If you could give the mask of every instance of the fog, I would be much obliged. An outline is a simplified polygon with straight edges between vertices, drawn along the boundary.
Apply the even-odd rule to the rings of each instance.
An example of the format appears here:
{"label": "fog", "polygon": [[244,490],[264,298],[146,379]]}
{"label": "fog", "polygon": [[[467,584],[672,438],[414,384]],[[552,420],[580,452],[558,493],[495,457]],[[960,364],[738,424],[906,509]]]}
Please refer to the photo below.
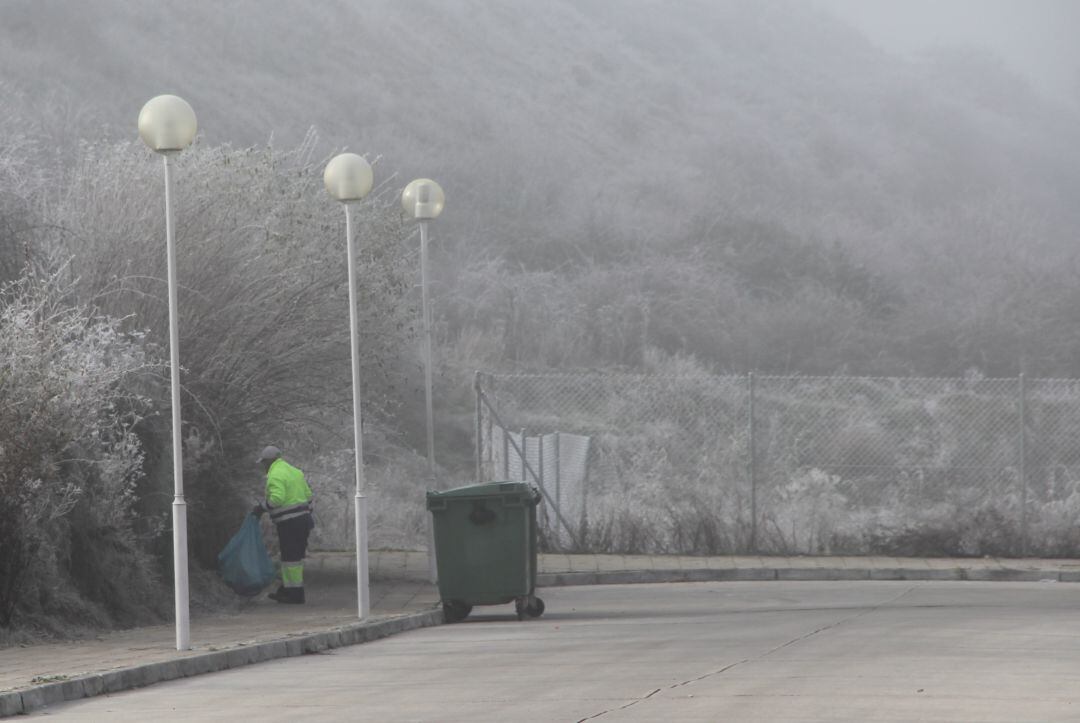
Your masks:
{"label": "fog", "polygon": [[[135,132],[140,107],[159,93],[182,95],[198,114],[199,137],[174,163],[184,461],[193,558],[209,567],[260,489],[250,457],[271,441],[302,461],[326,503],[317,543],[337,550],[350,544],[354,465],[343,213],[322,187],[325,163],[342,149],[364,154],[374,164],[375,190],[356,210],[365,479],[371,496],[372,544],[403,548],[424,544],[423,489],[526,473],[508,457],[511,439],[582,502],[567,509],[582,549],[607,552],[934,554],[1077,554],[1080,498],[1080,272],[1080,110],[1077,103],[1077,5],[1068,2],[785,0],[200,0],[0,0],[0,282],[0,480],[0,554],[0,623],[86,617],[100,625],[167,615],[171,480],[162,165]],[[431,225],[435,461],[427,466],[417,224],[401,211],[400,190],[418,176],[441,183],[446,209]],[[126,570],[124,590],[101,586],[117,568]]]}
{"label": "fog", "polygon": [[984,48],[1000,56],[1008,68],[1023,76],[1048,95],[1075,103],[1080,102],[1080,46],[1075,42],[1080,26],[1080,5],[1070,0],[903,0],[818,0],[821,6],[867,34],[871,41],[890,51],[901,55],[912,56],[940,46],[968,46]]}
{"label": "fog", "polygon": [[[40,171],[67,164],[79,143],[132,140],[137,109],[154,93],[173,92],[188,98],[200,117],[201,145],[294,147],[314,129],[316,156],[348,148],[376,160],[380,188],[389,194],[417,175],[439,179],[449,199],[438,229],[440,314],[448,339],[476,336],[495,342],[468,365],[641,365],[648,349],[689,354],[717,371],[916,373],[1075,373],[1080,337],[1067,323],[1078,216],[1080,125],[1074,104],[1063,104],[1066,76],[1075,75],[1077,51],[1068,39],[1079,12],[1068,2],[747,2],[475,2],[191,2],[184,7],[105,0],[81,3],[9,0],[1,5],[5,138],[23,138],[38,154]],[[1041,291],[1011,279],[1021,268]],[[564,342],[581,335],[594,340],[585,346]]]}
{"label": "fog", "polygon": [[314,129],[311,153],[357,150],[376,162],[380,190],[392,194],[412,177],[436,177],[450,198],[439,230],[439,310],[447,339],[486,338],[481,358],[458,360],[466,366],[641,366],[649,349],[692,356],[717,371],[917,373],[1079,373],[1080,336],[1068,324],[1080,203],[1080,121],[1065,88],[1076,72],[1076,6],[1067,2],[721,2],[478,2],[192,2],[183,7],[118,1],[9,0],[0,6],[4,138],[24,140],[41,172],[68,164],[80,142],[129,142],[140,105],[157,92],[177,92],[196,107],[202,146],[295,148]]}

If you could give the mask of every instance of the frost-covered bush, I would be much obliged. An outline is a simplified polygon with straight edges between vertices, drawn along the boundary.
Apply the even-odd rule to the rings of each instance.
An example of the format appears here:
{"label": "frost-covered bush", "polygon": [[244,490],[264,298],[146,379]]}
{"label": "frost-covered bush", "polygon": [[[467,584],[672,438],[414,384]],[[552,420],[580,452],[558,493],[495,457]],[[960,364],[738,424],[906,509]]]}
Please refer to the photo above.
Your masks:
{"label": "frost-covered bush", "polygon": [[[366,447],[365,483],[363,491],[368,503],[368,541],[371,548],[414,549],[426,546],[427,513],[424,502],[424,493],[429,486],[426,460],[415,453],[376,442]],[[351,450],[346,449],[314,455],[304,470],[315,494],[316,527],[309,542],[314,549],[329,550],[355,549],[354,512],[355,482],[354,460]]]}
{"label": "frost-covered bush", "polygon": [[792,552],[818,554],[828,554],[833,552],[833,537],[838,526],[846,516],[848,501],[840,488],[841,478],[817,469],[810,469],[792,476],[786,485],[775,491],[772,503],[763,514],[762,546],[777,552]]}
{"label": "frost-covered bush", "polygon": [[1080,386],[1068,380],[1028,380],[1023,409],[1023,459],[1020,446],[1021,414],[1018,380],[815,377],[757,377],[754,383],[754,459],[751,467],[748,378],[710,376],[688,360],[655,358],[653,362],[664,375],[596,374],[484,374],[485,397],[495,402],[502,423],[537,434],[561,431],[589,437],[590,451],[579,542],[593,552],[713,554],[751,552],[770,554],[877,554],[923,556],[1025,555],[1074,556],[1080,551]]}
{"label": "frost-covered bush", "polygon": [[[36,253],[29,240],[36,221],[33,208],[36,194],[41,190],[41,170],[30,161],[36,149],[35,142],[22,133],[17,120],[5,114],[0,119],[0,284],[15,281]],[[10,90],[0,81],[0,96]]]}
{"label": "frost-covered bush", "polygon": [[[241,521],[246,507],[262,493],[262,478],[252,459],[262,445],[276,444],[290,457],[299,448],[350,448],[352,429],[339,421],[350,418],[349,336],[344,215],[340,205],[329,198],[322,184],[322,159],[313,155],[314,137],[304,145],[294,150],[194,146],[176,159],[175,180],[176,236],[185,480],[193,556],[209,566]],[[56,231],[47,242],[53,254],[73,256],[76,297],[147,331],[147,344],[165,357],[168,335],[163,179],[160,159],[139,144],[89,144],[83,147],[48,214]],[[413,231],[386,190],[377,189],[357,210],[359,302],[364,410],[369,433],[391,421],[401,392],[415,366],[408,362],[415,309],[407,297],[416,271],[407,237]],[[173,484],[168,459],[168,427],[147,447],[151,494],[168,495]],[[154,396],[167,405],[168,383],[157,387]],[[167,546],[157,551],[166,560]]]}
{"label": "frost-covered bush", "polygon": [[15,613],[78,616],[86,622],[134,621],[143,618],[160,603],[159,585],[144,538],[156,533],[162,518],[135,515],[136,489],[143,476],[144,455],[137,427],[151,411],[142,379],[161,372],[161,366],[146,354],[140,334],[123,330],[121,321],[69,303],[70,291],[52,278],[29,277],[6,288],[0,309],[0,628],[10,624]]}

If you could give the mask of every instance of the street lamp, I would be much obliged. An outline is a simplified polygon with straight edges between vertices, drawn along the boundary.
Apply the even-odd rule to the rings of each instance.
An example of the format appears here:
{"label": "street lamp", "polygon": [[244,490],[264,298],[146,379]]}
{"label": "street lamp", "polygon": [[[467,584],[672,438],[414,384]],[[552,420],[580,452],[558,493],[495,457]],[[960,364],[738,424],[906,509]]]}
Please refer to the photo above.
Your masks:
{"label": "street lamp", "polygon": [[176,270],[172,197],[172,156],[190,145],[197,131],[197,121],[194,111],[186,101],[174,95],[159,95],[147,102],[141,110],[138,119],[138,128],[141,139],[163,158],[165,174],[165,200],[170,353],[172,424],[172,448],[174,481],[173,522],[174,587],[177,651],[190,649],[188,564],[186,506],[183,493],[182,439],[180,393]]}
{"label": "street lamp", "polygon": [[[435,479],[434,435],[432,391],[432,364],[431,319],[428,298],[428,222],[439,216],[445,206],[445,197],[442,189],[436,182],[429,179],[416,179],[406,186],[402,194],[402,206],[407,214],[419,221],[421,244],[420,254],[421,262],[421,282],[423,329],[424,333],[423,349],[425,378],[426,430],[428,470],[433,484]],[[433,523],[429,517],[427,530],[429,577],[433,583],[437,577],[435,556]]]}
{"label": "street lamp", "polygon": [[349,289],[349,310],[351,345],[355,469],[356,490],[355,495],[355,522],[358,614],[361,621],[369,616],[370,608],[367,527],[367,501],[362,492],[364,480],[360,390],[358,323],[357,316],[356,277],[352,207],[369,193],[373,185],[373,174],[370,164],[362,157],[351,152],[336,155],[327,165],[324,172],[324,184],[329,194],[344,205],[346,221],[347,257]]}
{"label": "street lamp", "polygon": [[417,179],[407,185],[402,194],[402,204],[406,213],[419,221],[421,241],[421,276],[422,310],[424,338],[423,350],[424,354],[426,415],[427,455],[429,472],[434,479],[435,468],[432,392],[432,366],[431,321],[428,298],[428,266],[427,262],[428,232],[428,222],[439,216],[445,206],[445,197],[440,185],[429,179]]}

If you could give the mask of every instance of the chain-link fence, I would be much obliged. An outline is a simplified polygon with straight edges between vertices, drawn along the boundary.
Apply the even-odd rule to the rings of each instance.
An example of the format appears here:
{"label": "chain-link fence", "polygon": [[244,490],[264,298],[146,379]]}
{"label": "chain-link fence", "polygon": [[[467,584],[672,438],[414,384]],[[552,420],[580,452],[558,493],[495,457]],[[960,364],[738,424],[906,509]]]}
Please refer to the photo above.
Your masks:
{"label": "chain-link fence", "polygon": [[477,465],[480,480],[527,480],[544,490],[546,545],[601,552],[954,555],[1020,555],[1077,556],[1080,546],[1080,381],[1064,380],[730,376],[681,377],[617,374],[477,374]]}

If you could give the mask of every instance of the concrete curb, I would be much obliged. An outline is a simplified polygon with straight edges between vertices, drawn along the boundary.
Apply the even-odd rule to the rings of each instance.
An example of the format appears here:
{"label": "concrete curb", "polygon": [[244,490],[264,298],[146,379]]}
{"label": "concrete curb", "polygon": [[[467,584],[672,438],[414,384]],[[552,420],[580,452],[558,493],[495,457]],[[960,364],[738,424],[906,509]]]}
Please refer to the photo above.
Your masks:
{"label": "concrete curb", "polygon": [[156,683],[199,675],[276,659],[316,653],[340,647],[368,642],[399,633],[443,623],[442,608],[378,621],[359,623],[321,632],[280,639],[223,650],[176,658],[171,660],[108,671],[18,690],[0,693],[0,717],[28,713],[50,705],[147,686]]}
{"label": "concrete curb", "polygon": [[1027,569],[917,568],[767,568],[659,569],[628,571],[585,571],[554,573],[538,573],[537,587],[551,587],[581,585],[672,583],[679,582],[762,581],[851,581],[868,580],[919,581],[1080,582],[1080,571],[1036,570]]}

